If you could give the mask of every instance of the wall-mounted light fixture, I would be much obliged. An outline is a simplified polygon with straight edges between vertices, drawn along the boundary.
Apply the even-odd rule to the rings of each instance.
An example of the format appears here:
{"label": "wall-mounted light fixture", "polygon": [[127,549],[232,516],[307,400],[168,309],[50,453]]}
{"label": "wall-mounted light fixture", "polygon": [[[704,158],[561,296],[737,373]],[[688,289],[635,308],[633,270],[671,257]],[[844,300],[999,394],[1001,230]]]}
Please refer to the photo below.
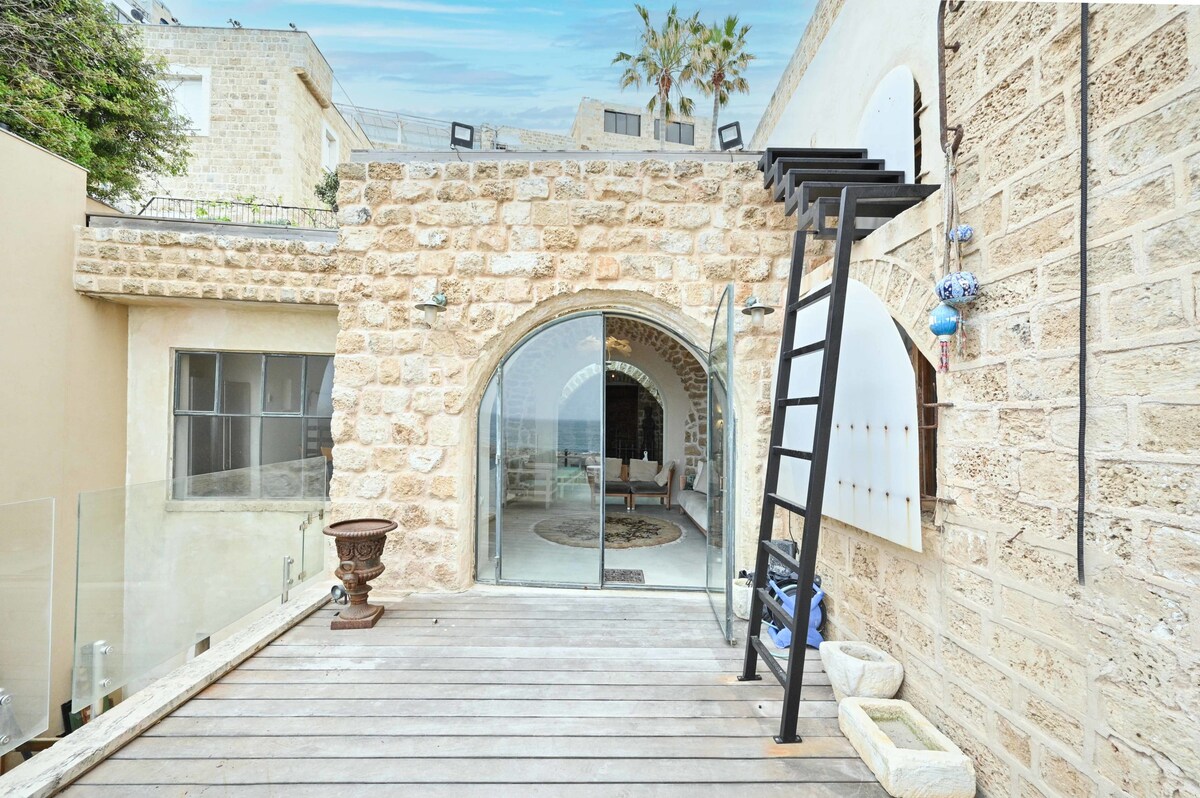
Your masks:
{"label": "wall-mounted light fixture", "polygon": [[458,148],[474,149],[474,127],[463,123],[451,122],[451,147]]}
{"label": "wall-mounted light fixture", "polygon": [[774,312],[774,308],[761,303],[756,296],[752,296],[747,299],[744,307],[742,313],[751,317],[751,325],[755,328],[761,328],[764,323],[765,316]]}
{"label": "wall-mounted light fixture", "polygon": [[416,305],[416,309],[424,311],[424,322],[431,327],[436,319],[436,314],[446,311],[447,298],[443,292],[437,291],[427,300]]}
{"label": "wall-mounted light fixture", "polygon": [[744,146],[739,122],[732,122],[718,128],[717,135],[719,145],[721,150],[725,151],[733,149],[742,149]]}

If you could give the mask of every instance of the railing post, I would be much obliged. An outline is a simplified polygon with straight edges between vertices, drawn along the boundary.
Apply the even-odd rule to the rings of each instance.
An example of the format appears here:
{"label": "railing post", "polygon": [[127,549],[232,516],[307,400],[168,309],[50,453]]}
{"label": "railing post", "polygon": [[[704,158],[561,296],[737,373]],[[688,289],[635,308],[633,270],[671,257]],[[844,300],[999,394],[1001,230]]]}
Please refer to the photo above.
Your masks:
{"label": "railing post", "polygon": [[5,746],[12,742],[12,733],[20,733],[13,710],[10,708],[13,702],[13,696],[0,686],[0,758],[6,753]]}
{"label": "railing post", "polygon": [[114,646],[103,640],[97,640],[92,645],[92,666],[93,694],[94,698],[91,708],[91,719],[97,718],[103,711],[103,702],[106,694],[105,690],[111,685],[111,679],[105,675],[105,657],[114,652]]}
{"label": "railing post", "polygon": [[281,604],[286,603],[289,599],[289,589],[295,583],[291,576],[291,567],[294,563],[294,558],[286,554],[283,558],[281,594]]}

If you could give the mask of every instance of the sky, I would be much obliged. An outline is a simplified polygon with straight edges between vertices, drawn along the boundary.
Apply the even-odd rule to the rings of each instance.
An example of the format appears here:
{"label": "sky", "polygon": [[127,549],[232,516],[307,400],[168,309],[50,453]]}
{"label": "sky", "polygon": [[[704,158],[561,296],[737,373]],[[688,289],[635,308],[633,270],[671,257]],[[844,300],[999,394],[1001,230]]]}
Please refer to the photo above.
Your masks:
{"label": "sky", "polygon": [[[650,98],[650,88],[619,90],[620,67],[609,63],[619,50],[635,51],[641,24],[630,0],[593,0],[589,2],[552,2],[544,0],[166,0],[175,17],[186,25],[225,26],[232,16],[245,27],[286,29],[290,22],[309,32],[332,66],[341,87],[335,87],[335,101],[440,119],[510,125],[567,134],[581,97],[642,105]],[[721,112],[721,122],[741,121],[745,140],[752,133],[810,17],[815,0],[709,0],[702,5],[680,4],[681,13],[699,10],[701,21],[714,22],[732,13],[751,26],[747,49],[757,57],[747,72],[751,93],[734,96]],[[699,116],[711,114],[711,99],[689,90]],[[669,4],[649,1],[653,22],[660,23]]]}

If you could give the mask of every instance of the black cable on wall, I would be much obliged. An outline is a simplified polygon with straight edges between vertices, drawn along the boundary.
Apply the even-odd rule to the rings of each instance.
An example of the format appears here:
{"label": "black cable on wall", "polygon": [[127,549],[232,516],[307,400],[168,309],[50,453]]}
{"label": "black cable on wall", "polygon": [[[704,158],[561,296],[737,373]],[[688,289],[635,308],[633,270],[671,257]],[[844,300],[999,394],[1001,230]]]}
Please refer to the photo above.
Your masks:
{"label": "black cable on wall", "polygon": [[1088,3],[1081,3],[1080,117],[1080,273],[1079,340],[1079,402],[1077,468],[1078,487],[1076,532],[1077,536],[1077,577],[1080,584],[1085,584],[1084,558],[1086,469],[1085,462],[1087,391],[1086,386],[1087,354],[1087,240],[1088,226],[1088,32],[1089,10]]}

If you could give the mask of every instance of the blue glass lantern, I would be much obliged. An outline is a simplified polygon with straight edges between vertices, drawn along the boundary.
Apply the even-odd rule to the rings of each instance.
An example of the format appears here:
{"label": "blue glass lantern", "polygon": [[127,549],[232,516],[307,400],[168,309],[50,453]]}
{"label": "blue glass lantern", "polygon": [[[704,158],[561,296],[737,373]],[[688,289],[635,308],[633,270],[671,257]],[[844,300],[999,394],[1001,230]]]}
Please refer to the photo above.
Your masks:
{"label": "blue glass lantern", "polygon": [[978,280],[972,272],[964,271],[956,271],[946,275],[936,284],[935,291],[938,298],[944,303],[957,306],[970,303],[977,297],[979,290]]}
{"label": "blue glass lantern", "polygon": [[961,317],[958,309],[943,301],[931,311],[929,317],[929,324],[931,332],[938,336],[940,355],[938,371],[945,373],[949,371],[949,339],[958,332]]}

